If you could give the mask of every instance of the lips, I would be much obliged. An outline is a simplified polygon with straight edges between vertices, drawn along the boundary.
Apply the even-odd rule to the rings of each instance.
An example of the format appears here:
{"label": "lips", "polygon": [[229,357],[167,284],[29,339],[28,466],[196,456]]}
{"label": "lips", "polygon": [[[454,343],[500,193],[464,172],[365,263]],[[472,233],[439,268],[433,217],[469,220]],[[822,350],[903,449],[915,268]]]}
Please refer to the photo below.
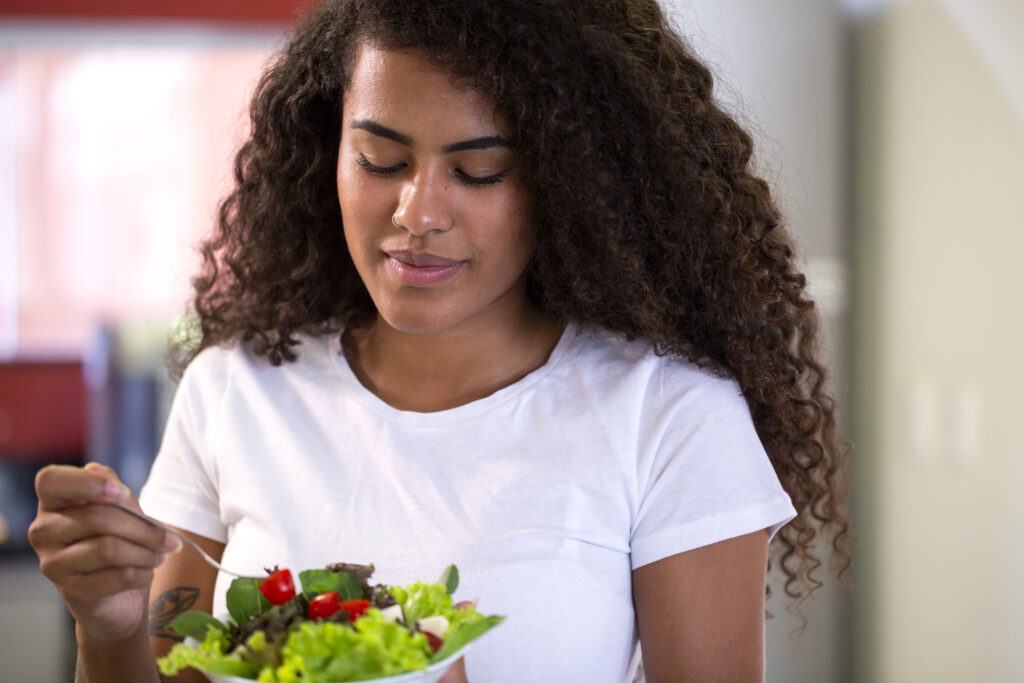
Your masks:
{"label": "lips", "polygon": [[417,267],[441,267],[452,266],[461,263],[461,260],[449,259],[427,253],[417,253],[401,250],[403,251],[389,251],[385,253],[392,259],[407,265]]}
{"label": "lips", "polygon": [[439,283],[451,277],[464,265],[465,261],[449,259],[431,254],[406,251],[392,251],[384,253],[388,256],[387,263],[390,269],[402,284],[413,287],[428,287]]}

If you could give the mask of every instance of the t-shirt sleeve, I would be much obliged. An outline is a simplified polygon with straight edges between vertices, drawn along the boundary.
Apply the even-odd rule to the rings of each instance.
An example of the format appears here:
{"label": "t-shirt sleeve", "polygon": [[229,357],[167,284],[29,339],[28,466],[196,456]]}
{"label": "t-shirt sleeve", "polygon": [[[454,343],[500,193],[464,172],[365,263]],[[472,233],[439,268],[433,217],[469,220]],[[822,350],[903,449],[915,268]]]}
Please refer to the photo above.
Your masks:
{"label": "t-shirt sleeve", "polygon": [[221,520],[214,452],[216,445],[216,417],[224,396],[227,380],[225,351],[218,349],[208,349],[195,358],[185,372],[175,394],[160,448],[139,498],[140,504],[146,513],[163,522],[220,542],[227,542],[227,529]]}
{"label": "t-shirt sleeve", "polygon": [[736,382],[713,376],[694,368],[666,364],[648,388],[639,432],[637,486],[637,508],[631,531],[631,561],[633,569],[682,552],[763,529],[771,536],[797,515],[758,437],[748,407]]}

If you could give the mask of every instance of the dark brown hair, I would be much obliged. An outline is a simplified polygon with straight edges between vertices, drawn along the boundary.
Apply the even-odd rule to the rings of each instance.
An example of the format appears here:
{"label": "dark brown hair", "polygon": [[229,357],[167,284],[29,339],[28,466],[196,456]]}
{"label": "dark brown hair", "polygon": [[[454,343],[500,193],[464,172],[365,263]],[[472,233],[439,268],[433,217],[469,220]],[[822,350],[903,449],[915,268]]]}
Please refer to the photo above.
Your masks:
{"label": "dark brown hair", "polygon": [[671,28],[653,0],[327,0],[300,24],[294,38],[262,77],[251,107],[252,133],[235,160],[235,189],[222,204],[216,234],[202,246],[203,270],[194,282],[196,325],[178,368],[207,346],[239,341],[276,364],[293,360],[297,333],[336,333],[375,309],[350,259],[343,238],[336,182],[342,99],[358,45],[367,40],[383,47],[414,48],[465,84],[487,93],[511,128],[519,168],[530,200],[538,247],[527,274],[531,296],[555,319],[603,327],[650,343],[658,353],[679,356],[738,381],[775,470],[800,515],[776,536],[772,558],[785,574],[785,589],[796,605],[818,587],[822,551],[843,571],[850,565],[841,466],[844,449],[837,436],[833,404],[825,389],[826,372],[817,357],[818,318],[767,183],[751,171],[752,137],[712,100],[712,75]]}

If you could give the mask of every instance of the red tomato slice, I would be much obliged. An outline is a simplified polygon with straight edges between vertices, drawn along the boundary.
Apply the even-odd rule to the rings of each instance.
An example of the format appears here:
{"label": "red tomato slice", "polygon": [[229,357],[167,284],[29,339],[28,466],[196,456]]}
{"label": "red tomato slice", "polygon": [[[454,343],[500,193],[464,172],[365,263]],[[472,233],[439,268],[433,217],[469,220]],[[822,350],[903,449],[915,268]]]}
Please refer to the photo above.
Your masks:
{"label": "red tomato slice", "polygon": [[296,594],[294,583],[291,572],[286,569],[281,569],[273,573],[260,583],[259,589],[266,599],[273,604],[278,605],[283,604],[291,600]]}
{"label": "red tomato slice", "polygon": [[310,601],[308,609],[308,617],[311,619],[323,619],[328,618],[337,612],[340,608],[339,594],[335,591],[331,591],[318,595]]}
{"label": "red tomato slice", "polygon": [[370,604],[368,601],[359,599],[340,601],[339,608],[347,612],[349,616],[350,620],[354,621],[365,613]]}

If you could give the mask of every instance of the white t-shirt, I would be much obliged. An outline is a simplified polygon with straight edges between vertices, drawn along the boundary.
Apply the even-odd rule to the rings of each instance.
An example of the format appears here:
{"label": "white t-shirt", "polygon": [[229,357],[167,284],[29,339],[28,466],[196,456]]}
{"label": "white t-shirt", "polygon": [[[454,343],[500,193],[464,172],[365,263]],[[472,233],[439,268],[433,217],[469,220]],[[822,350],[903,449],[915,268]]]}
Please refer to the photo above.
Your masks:
{"label": "white t-shirt", "polygon": [[[569,326],[544,366],[495,394],[453,409],[425,414],[394,409],[362,386],[343,357],[336,337],[303,338],[298,361],[276,367],[238,347],[205,349],[190,365],[177,392],[162,445],[140,500],[146,512],[166,522],[226,544],[222,563],[236,571],[256,574],[275,565],[300,570],[339,561],[376,564],[377,583],[399,584],[436,579],[450,562],[459,566],[461,582],[455,599],[478,599],[482,613],[507,615],[504,623],[472,646],[465,660],[471,682],[623,682],[636,644],[630,570],[674,554],[764,528],[772,535],[796,514],[756,435],[749,410],[735,382],[713,376],[686,363],[654,355],[645,344]],[[215,587],[214,614],[226,613],[224,596],[230,578],[221,574]]]}

